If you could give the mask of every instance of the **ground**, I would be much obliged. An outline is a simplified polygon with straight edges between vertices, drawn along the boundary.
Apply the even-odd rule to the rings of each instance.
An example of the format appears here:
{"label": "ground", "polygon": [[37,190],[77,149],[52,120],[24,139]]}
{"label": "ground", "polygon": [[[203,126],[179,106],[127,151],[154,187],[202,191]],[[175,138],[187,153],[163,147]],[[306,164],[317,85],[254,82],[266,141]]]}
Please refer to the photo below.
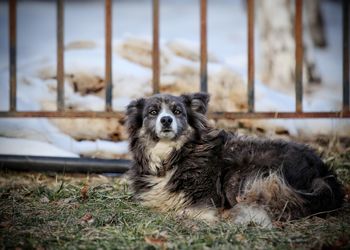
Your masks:
{"label": "ground", "polygon": [[[2,170],[0,174],[0,248],[5,249],[98,249],[151,249],[155,248],[166,249],[288,249],[296,248],[301,249],[350,249],[350,204],[348,195],[344,207],[327,215],[320,217],[315,216],[288,222],[279,222],[271,229],[262,229],[255,225],[239,226],[223,222],[212,225],[183,218],[176,218],[170,214],[161,214],[143,207],[132,200],[132,196],[126,185],[122,183],[120,177],[110,177],[99,175],[69,175],[65,174],[21,173]],[[323,158],[338,174],[349,195],[350,179],[350,147],[343,147],[349,143],[339,139],[333,140],[327,140],[319,139],[312,145],[323,152]]]}

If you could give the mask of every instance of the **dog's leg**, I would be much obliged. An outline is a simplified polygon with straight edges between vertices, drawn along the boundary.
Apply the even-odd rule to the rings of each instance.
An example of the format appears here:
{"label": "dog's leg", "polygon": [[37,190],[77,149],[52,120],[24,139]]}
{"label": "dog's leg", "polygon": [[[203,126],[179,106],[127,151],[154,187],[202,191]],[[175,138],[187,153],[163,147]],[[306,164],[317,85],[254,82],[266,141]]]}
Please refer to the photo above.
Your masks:
{"label": "dog's leg", "polygon": [[217,209],[211,208],[206,208],[208,207],[202,208],[190,207],[183,210],[179,213],[180,216],[184,216],[204,221],[208,223],[213,223],[217,222],[219,218],[218,217]]}
{"label": "dog's leg", "polygon": [[236,198],[236,204],[232,204],[233,208],[225,212],[230,217],[228,218],[236,223],[245,224],[252,222],[266,227],[270,227],[273,220],[287,220],[298,217],[303,213],[303,200],[294,190],[285,183],[283,177],[277,173],[270,173],[266,176],[252,176],[244,180],[244,183]]}

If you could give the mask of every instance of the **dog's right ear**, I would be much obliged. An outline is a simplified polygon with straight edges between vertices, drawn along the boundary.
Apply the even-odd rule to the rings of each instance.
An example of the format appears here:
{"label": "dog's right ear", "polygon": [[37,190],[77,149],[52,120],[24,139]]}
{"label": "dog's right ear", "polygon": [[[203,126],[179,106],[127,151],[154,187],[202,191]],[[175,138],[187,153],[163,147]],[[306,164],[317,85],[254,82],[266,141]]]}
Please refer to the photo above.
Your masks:
{"label": "dog's right ear", "polygon": [[207,111],[208,107],[208,103],[210,98],[209,94],[201,92],[197,93],[180,95],[187,109],[188,121],[191,126],[201,134],[201,131],[205,131],[209,129],[210,127],[209,123],[206,116],[205,115]]}
{"label": "dog's right ear", "polygon": [[209,100],[210,98],[209,94],[202,92],[197,92],[199,93],[189,94],[185,94],[181,96],[187,106],[190,107],[191,111],[200,113],[201,114],[205,115],[207,111],[208,105]]}
{"label": "dog's right ear", "polygon": [[144,98],[140,98],[131,102],[127,107],[126,114],[126,123],[128,131],[130,136],[134,136],[137,131],[142,127],[143,120],[142,116],[143,110],[145,104],[145,100]]}

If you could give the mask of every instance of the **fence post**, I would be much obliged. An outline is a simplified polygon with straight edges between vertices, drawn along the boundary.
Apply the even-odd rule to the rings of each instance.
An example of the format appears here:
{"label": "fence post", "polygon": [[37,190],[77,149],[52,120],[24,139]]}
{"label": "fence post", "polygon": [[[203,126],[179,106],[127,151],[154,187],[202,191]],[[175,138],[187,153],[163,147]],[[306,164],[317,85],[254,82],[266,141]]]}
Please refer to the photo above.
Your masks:
{"label": "fence post", "polygon": [[254,80],[255,62],[254,53],[254,0],[247,0],[247,9],[248,13],[247,17],[248,19],[248,97],[248,112],[254,112],[254,101],[255,103],[254,85],[255,81]]}
{"label": "fence post", "polygon": [[10,43],[9,50],[9,62],[10,66],[9,70],[10,78],[10,111],[16,111],[17,105],[16,99],[17,91],[17,36],[17,24],[16,20],[17,18],[17,8],[16,4],[17,4],[16,0],[10,0],[9,3],[9,45]]}
{"label": "fence post", "polygon": [[64,0],[57,0],[57,107],[58,111],[64,111]]}
{"label": "fence post", "polygon": [[302,110],[302,102],[303,94],[302,81],[303,55],[303,51],[302,30],[302,0],[295,0],[295,54],[295,58],[296,62],[295,71],[296,83],[295,81],[296,103],[296,112],[301,114]]}
{"label": "fence post", "polygon": [[348,0],[343,0],[342,4],[343,12],[343,113],[348,112],[349,112],[349,59],[349,4]]}
{"label": "fence post", "polygon": [[153,38],[152,59],[153,79],[153,93],[155,94],[160,92],[160,73],[159,44],[159,0],[153,0]]}
{"label": "fence post", "polygon": [[200,89],[203,93],[208,91],[208,87],[207,80],[208,79],[207,74],[207,0],[200,0]]}
{"label": "fence post", "polygon": [[112,87],[113,89],[112,82],[112,7],[111,0],[105,0],[105,110],[107,111],[111,111],[112,109]]}

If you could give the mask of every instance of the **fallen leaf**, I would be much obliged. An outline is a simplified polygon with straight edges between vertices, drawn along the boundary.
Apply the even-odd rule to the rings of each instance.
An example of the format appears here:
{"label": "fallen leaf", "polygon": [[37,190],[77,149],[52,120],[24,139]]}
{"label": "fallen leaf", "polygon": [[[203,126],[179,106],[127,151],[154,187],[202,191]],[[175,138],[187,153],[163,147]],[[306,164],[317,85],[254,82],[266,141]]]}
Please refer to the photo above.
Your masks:
{"label": "fallen leaf", "polygon": [[283,222],[279,221],[275,221],[272,223],[274,227],[275,226],[277,228],[283,229],[285,226]]}
{"label": "fallen leaf", "polygon": [[87,213],[81,218],[81,222],[84,223],[88,223],[90,224],[94,222],[94,221],[93,217],[91,213]]}
{"label": "fallen leaf", "polygon": [[83,200],[89,199],[88,198],[88,191],[89,187],[87,183],[85,183],[85,184],[80,191],[81,196]]}
{"label": "fallen leaf", "polygon": [[167,242],[167,234],[166,232],[162,232],[156,235],[149,236],[145,236],[145,242],[149,244],[157,246],[164,247],[164,246]]}
{"label": "fallen leaf", "polygon": [[238,242],[241,242],[245,240],[245,238],[243,234],[237,234],[236,233],[235,238]]}

